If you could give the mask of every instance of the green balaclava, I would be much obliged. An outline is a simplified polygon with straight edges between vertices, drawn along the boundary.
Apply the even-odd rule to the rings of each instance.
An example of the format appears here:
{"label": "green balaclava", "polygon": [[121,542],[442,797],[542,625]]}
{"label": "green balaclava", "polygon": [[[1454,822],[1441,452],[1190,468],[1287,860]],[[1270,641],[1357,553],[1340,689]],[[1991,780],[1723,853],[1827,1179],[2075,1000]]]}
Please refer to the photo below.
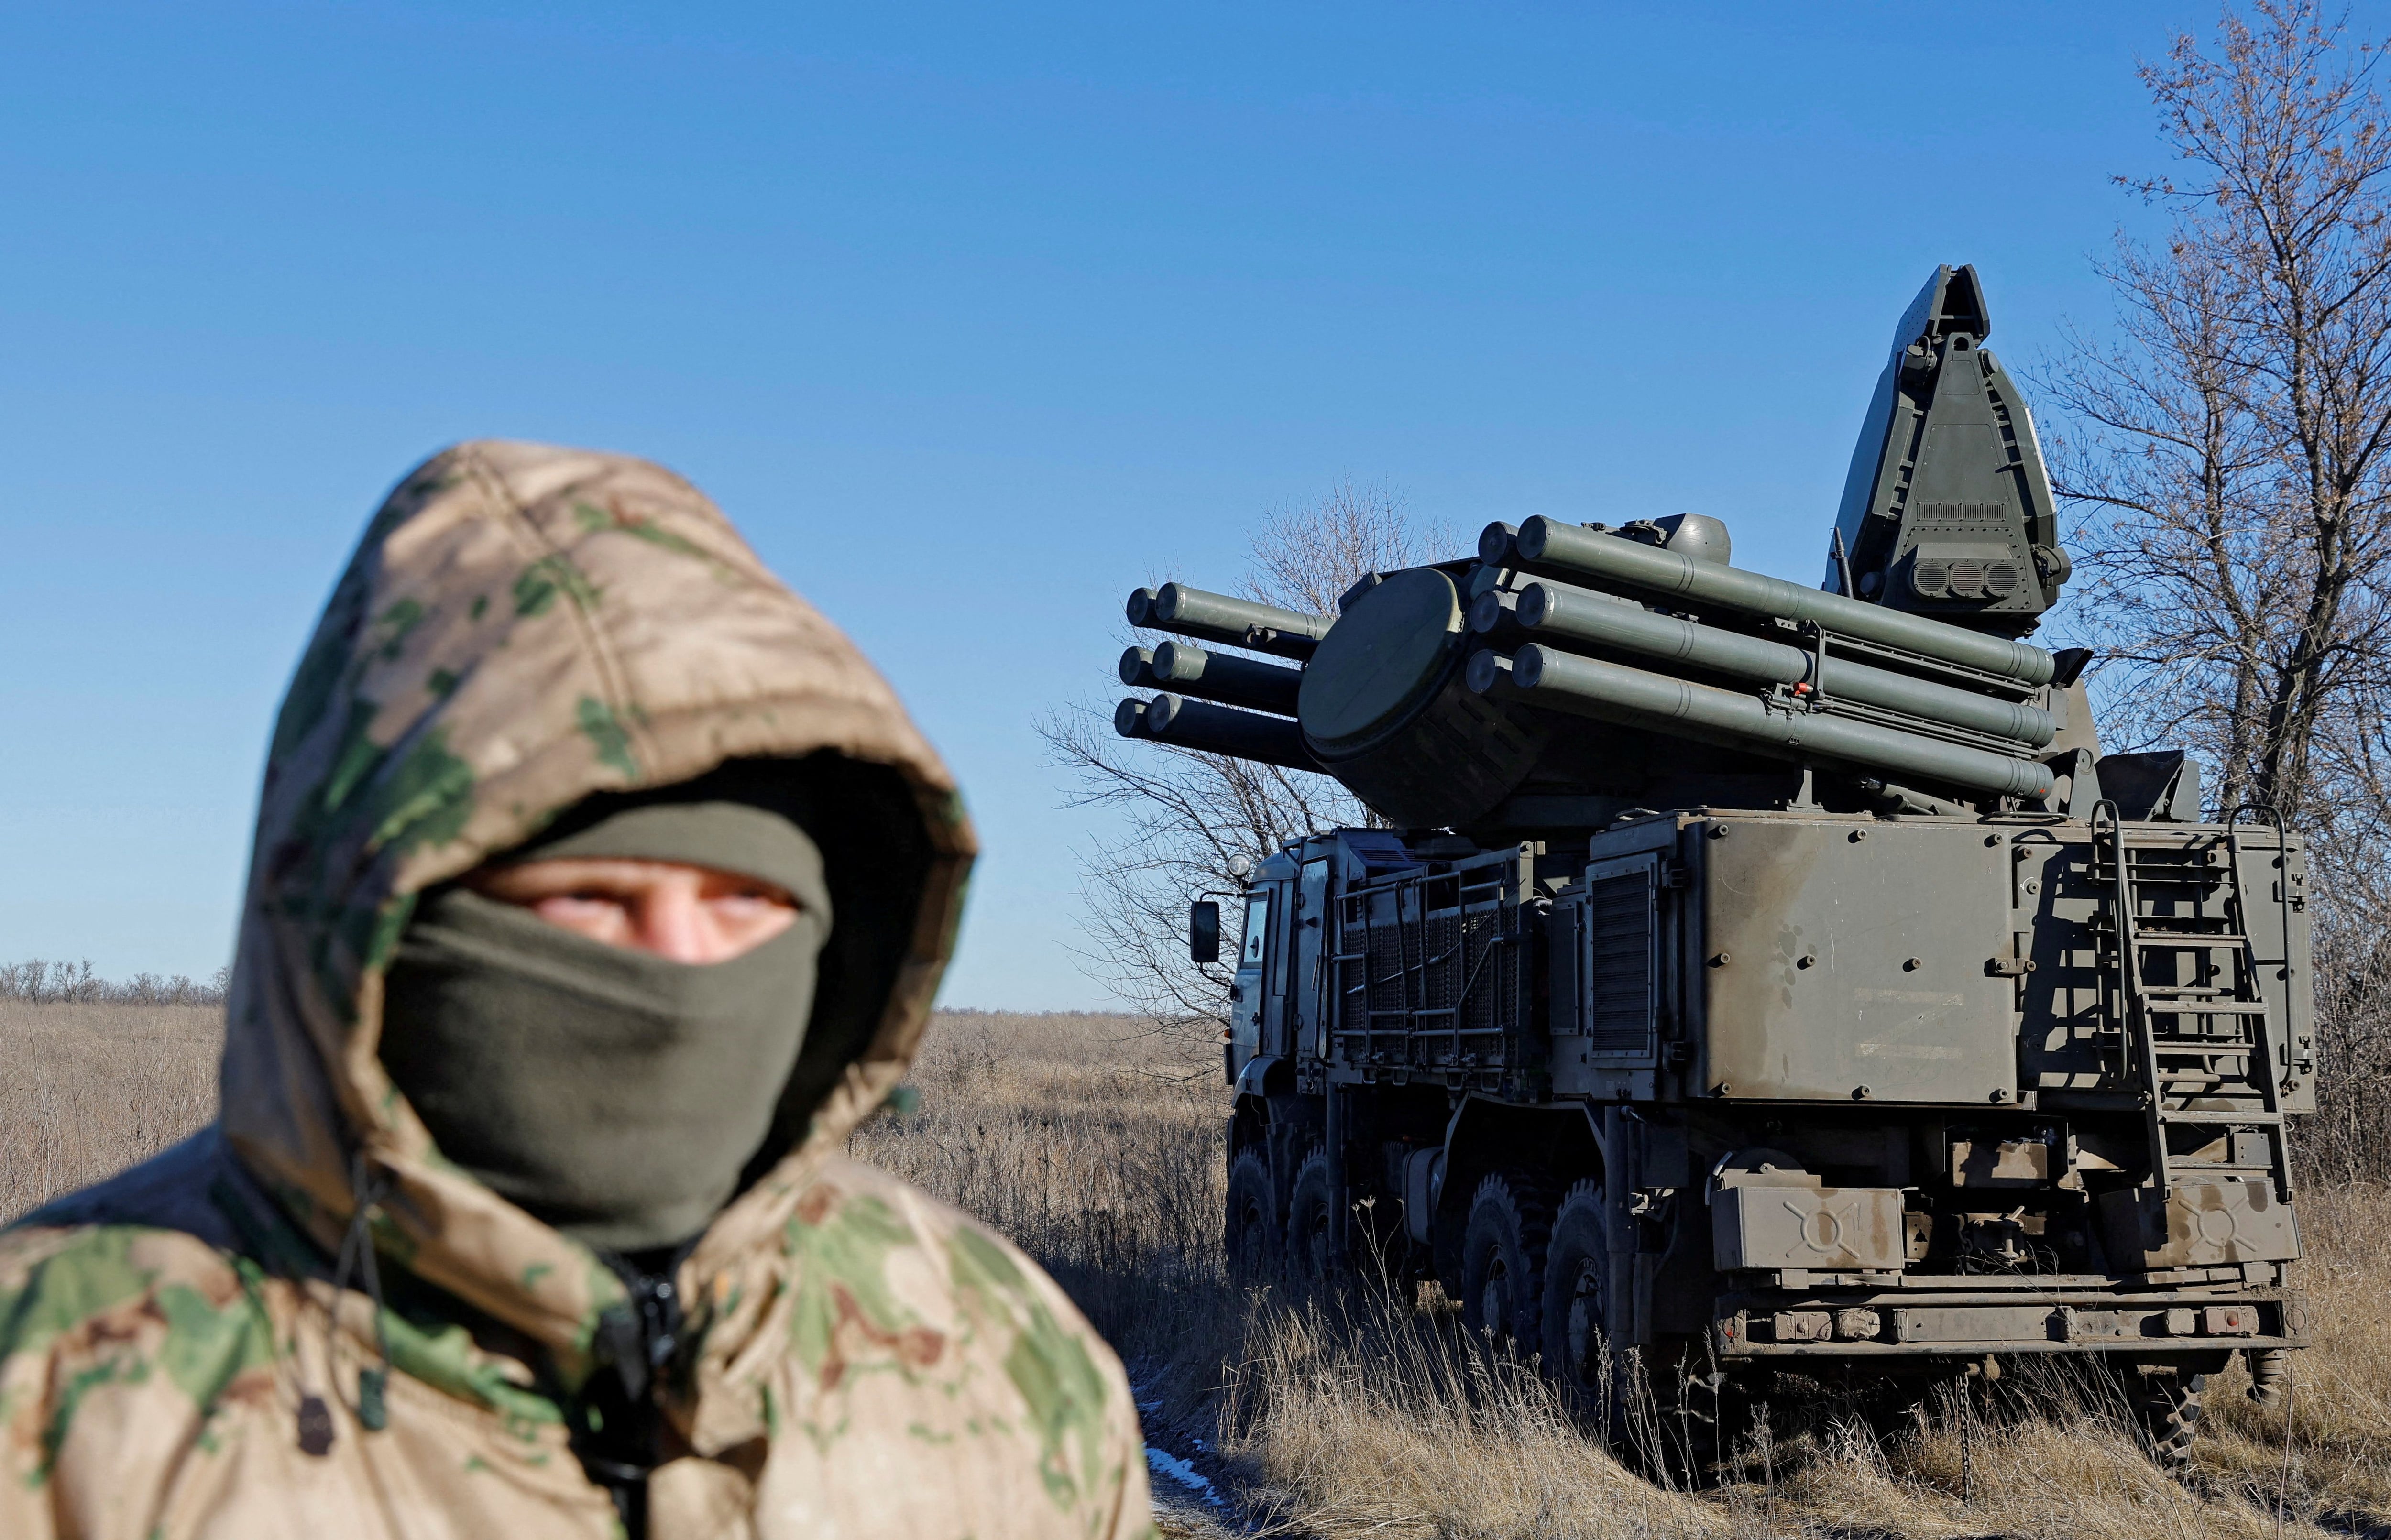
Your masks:
{"label": "green balaclava", "polygon": [[786,812],[741,800],[672,800],[669,795],[615,809],[619,798],[566,815],[550,834],[496,859],[499,864],[559,858],[629,858],[686,862],[758,878],[790,892],[800,910],[793,925],[727,962],[692,965],[598,942],[548,923],[527,910],[452,885],[428,894],[404,935],[387,977],[381,1058],[446,1158],[534,1216],[587,1244],[623,1254],[674,1248],[696,1236],[737,1191],[742,1171],[766,1138],[808,1032],[821,953],[834,921],[821,848]]}

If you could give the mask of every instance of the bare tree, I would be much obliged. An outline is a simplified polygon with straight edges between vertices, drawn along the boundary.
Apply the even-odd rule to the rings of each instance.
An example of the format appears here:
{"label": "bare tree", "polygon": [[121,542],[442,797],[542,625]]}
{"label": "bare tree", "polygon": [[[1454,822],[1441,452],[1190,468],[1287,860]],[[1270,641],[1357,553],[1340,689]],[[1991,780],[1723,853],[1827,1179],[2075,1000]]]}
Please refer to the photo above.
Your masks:
{"label": "bare tree", "polygon": [[2060,452],[2061,490],[2092,513],[2082,532],[2092,583],[2076,611],[2119,667],[2107,682],[2113,726],[2128,739],[2187,738],[2216,769],[2219,805],[2266,803],[2306,826],[2329,822],[2353,771],[2369,777],[2378,750],[2353,709],[2391,678],[2391,636],[2383,626],[2391,569],[2391,224],[2384,177],[2391,169],[2391,134],[2372,80],[2379,55],[2321,19],[2314,0],[2255,0],[2249,19],[2228,13],[2212,53],[2179,35],[2165,60],[2140,71],[2184,175],[2119,181],[2176,215],[2163,251],[2121,238],[2103,272],[2120,303],[2116,341],[2078,348],[2047,382],[2057,403],[2078,425]]}
{"label": "bare tree", "polygon": [[[1053,762],[1069,774],[1069,806],[1118,809],[1124,817],[1118,833],[1091,844],[1083,852],[1084,965],[1125,1001],[1169,1029],[1205,1042],[1224,1025],[1233,964],[1195,965],[1185,947],[1187,904],[1197,896],[1234,893],[1233,857],[1260,861],[1308,830],[1371,822],[1369,811],[1329,777],[1116,736],[1109,705],[1081,704],[1047,716],[1037,727]],[[1282,509],[1267,516],[1252,538],[1243,590],[1249,597],[1303,613],[1333,614],[1339,597],[1367,574],[1419,564],[1436,557],[1390,491],[1348,481],[1312,504]]]}
{"label": "bare tree", "polygon": [[2191,746],[2212,769],[2216,809],[2267,805],[2311,837],[2324,1114],[2308,1140],[2311,1162],[2391,1176],[2391,883],[2383,876],[2391,744],[2382,705],[2391,669],[2391,121],[2372,83],[2380,54],[2311,0],[2252,0],[2245,12],[2228,10],[2209,48],[2186,35],[2142,72],[2179,176],[2118,180],[2174,217],[2159,249],[2121,237],[2101,270],[2119,304],[2113,341],[2074,340],[2073,355],[2045,379],[2051,399],[2073,422],[2055,457],[2061,495],[2076,500],[2088,576],[2071,619],[2111,660],[2100,681],[2105,732],[2118,747],[2170,740]]}

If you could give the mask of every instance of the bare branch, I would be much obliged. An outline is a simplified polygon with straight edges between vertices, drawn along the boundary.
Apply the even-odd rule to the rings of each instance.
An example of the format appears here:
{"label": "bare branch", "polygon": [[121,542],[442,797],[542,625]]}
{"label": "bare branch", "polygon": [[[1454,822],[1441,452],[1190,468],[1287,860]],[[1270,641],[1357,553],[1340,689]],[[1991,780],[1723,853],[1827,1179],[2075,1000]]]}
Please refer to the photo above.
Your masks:
{"label": "bare branch", "polygon": [[[1052,762],[1067,773],[1069,806],[1114,809],[1126,816],[1121,832],[1083,850],[1081,965],[1129,1003],[1194,1044],[1208,1044],[1225,1025],[1231,965],[1195,965],[1185,954],[1186,906],[1196,897],[1236,892],[1228,863],[1238,855],[1260,861],[1310,830],[1376,823],[1369,810],[1330,778],[1116,736],[1108,708],[1088,702],[1053,712],[1036,725]],[[1256,599],[1305,613],[1334,614],[1340,597],[1364,575],[1419,564],[1434,555],[1393,493],[1348,481],[1309,507],[1280,509],[1265,520],[1252,540],[1244,592]]]}
{"label": "bare branch", "polygon": [[2385,872],[2391,745],[2383,702],[2391,680],[2391,122],[2372,82],[2381,56],[2309,0],[2254,0],[2205,45],[2187,35],[2143,72],[2177,175],[2119,180],[2176,216],[2161,250],[2125,240],[2099,265],[2118,304],[2113,343],[2077,338],[2043,382],[2070,424],[2054,440],[2056,483],[2074,509],[2086,576],[2068,620],[2108,657],[2100,682],[2104,735],[2114,748],[2174,739],[2209,765],[2214,807],[2267,803],[2309,835],[2316,886],[2320,1049],[2325,1057],[2326,1145],[2380,1180],[2391,1165],[2391,884]]}

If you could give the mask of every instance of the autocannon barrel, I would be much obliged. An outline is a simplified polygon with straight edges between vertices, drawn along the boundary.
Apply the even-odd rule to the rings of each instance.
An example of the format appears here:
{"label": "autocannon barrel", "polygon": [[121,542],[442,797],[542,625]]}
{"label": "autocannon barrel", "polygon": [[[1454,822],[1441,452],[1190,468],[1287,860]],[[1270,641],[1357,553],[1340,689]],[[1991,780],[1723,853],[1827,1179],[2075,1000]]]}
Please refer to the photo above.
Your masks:
{"label": "autocannon barrel", "polygon": [[1318,771],[1322,767],[1304,744],[1299,725],[1289,718],[1234,709],[1167,692],[1147,701],[1124,700],[1116,710],[1115,726],[1120,736],[1143,738],[1194,750],[1258,761],[1291,769]]}
{"label": "autocannon barrel", "polygon": [[1514,654],[1506,670],[1491,652],[1472,659],[1467,682],[1482,693],[1501,692],[1530,705],[1601,720],[1650,728],[1719,745],[1797,759],[1817,758],[1924,779],[1984,794],[2046,796],[2054,786],[2050,770],[2040,764],[1847,718],[1771,706],[1757,696],[1679,679],[1533,643]]}
{"label": "autocannon barrel", "polygon": [[1539,516],[1527,519],[1514,534],[1505,524],[1490,524],[1481,537],[1481,556],[1491,563],[1507,561],[1515,550],[1519,562],[1755,614],[1813,622],[1827,629],[2035,685],[2049,683],[2055,675],[2052,654],[2026,643],[1988,636],[1932,619],[1811,589]]}
{"label": "autocannon barrel", "polygon": [[1157,589],[1140,588],[1132,592],[1126,606],[1127,618],[1132,626],[1171,631],[1189,637],[1301,660],[1307,659],[1333,623],[1332,617],[1306,615],[1170,582]]}
{"label": "autocannon barrel", "polygon": [[[1133,687],[1154,688],[1288,716],[1295,716],[1302,670],[1238,656],[1210,653],[1186,642],[1167,641],[1153,649],[1132,648],[1122,656],[1122,681]],[[1135,654],[1144,654],[1141,665]]]}
{"label": "autocannon barrel", "polygon": [[[1621,650],[1746,679],[1808,687],[1821,698],[1842,698],[2038,748],[2051,741],[2057,728],[2049,713],[2030,705],[1997,699],[1828,655],[1821,674],[1816,652],[1652,613],[1634,603],[1552,581],[1524,585],[1507,615],[1528,637],[1538,641],[1576,642]],[[1488,593],[1473,607],[1472,627],[1482,633],[1501,628],[1505,616]]]}

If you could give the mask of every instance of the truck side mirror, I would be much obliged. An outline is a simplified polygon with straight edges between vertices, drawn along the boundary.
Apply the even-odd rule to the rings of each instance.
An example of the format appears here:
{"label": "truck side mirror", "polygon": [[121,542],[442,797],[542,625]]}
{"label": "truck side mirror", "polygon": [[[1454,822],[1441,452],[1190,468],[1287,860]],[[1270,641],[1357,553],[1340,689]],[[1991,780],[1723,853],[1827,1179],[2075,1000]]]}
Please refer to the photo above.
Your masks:
{"label": "truck side mirror", "polygon": [[1189,913],[1189,953],[1191,962],[1200,964],[1217,964],[1221,951],[1221,906],[1216,900],[1203,899],[1192,902]]}

